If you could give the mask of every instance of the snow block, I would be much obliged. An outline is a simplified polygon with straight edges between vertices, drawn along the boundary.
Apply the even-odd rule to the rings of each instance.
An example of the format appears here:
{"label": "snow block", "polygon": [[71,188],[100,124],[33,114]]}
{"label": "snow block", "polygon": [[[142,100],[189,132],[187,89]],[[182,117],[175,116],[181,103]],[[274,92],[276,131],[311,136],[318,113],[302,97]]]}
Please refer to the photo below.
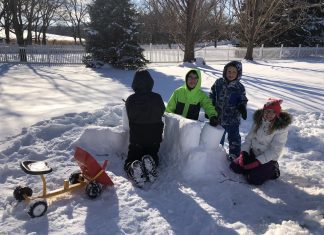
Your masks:
{"label": "snow block", "polygon": [[78,140],[73,143],[73,146],[79,146],[84,149],[96,155],[102,155],[112,153],[126,153],[128,146],[128,131],[125,131],[121,125],[114,127],[109,127],[95,126],[86,128],[83,132]]}
{"label": "snow block", "polygon": [[223,128],[219,125],[215,127],[209,125],[209,123],[205,123],[200,135],[200,145],[206,146],[204,147],[207,149],[217,149],[219,146],[221,140],[224,133],[224,128]]}
{"label": "snow block", "polygon": [[122,110],[122,124],[123,128],[125,131],[129,131],[129,121],[126,109],[126,106],[124,106]]}

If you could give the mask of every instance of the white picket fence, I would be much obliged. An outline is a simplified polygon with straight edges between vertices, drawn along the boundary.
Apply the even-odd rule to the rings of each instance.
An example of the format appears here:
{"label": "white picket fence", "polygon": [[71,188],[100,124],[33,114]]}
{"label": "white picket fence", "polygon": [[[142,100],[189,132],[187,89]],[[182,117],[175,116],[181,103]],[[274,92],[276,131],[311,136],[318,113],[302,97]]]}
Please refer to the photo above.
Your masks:
{"label": "white picket fence", "polygon": [[[270,59],[287,59],[296,58],[319,57],[324,57],[324,47],[285,47],[273,47],[269,48],[259,47],[254,48],[253,53],[253,57],[255,60]],[[203,58],[205,62],[222,61],[239,60],[244,58],[246,53],[246,48],[237,47],[229,46],[221,46],[217,47],[206,47],[199,49],[195,50],[195,58]],[[144,53],[144,57],[148,60],[153,63],[178,63],[183,61],[184,53],[179,47],[170,49],[166,48],[161,49],[160,46],[156,48],[152,44],[152,46],[145,47]]]}
{"label": "white picket fence", "polygon": [[[87,54],[83,46],[55,46],[51,45],[41,46],[35,46],[19,47],[16,45],[4,45],[0,47],[0,63],[22,63],[45,64],[82,64],[82,58]],[[285,47],[273,48],[256,47],[253,51],[253,58],[257,60],[268,59],[286,59],[295,58],[318,57],[324,57],[324,47]],[[246,48],[235,47],[231,46],[221,46],[217,47],[206,47],[195,50],[195,58],[203,58],[205,62],[237,60],[243,59],[246,53]],[[170,49],[158,47],[154,47],[152,44],[148,46],[143,46],[144,50],[144,57],[152,63],[179,63],[183,61],[184,53],[179,47]]]}
{"label": "white picket fence", "polygon": [[71,45],[63,46],[55,46],[51,45],[41,46],[37,46],[31,45],[33,46],[20,47],[16,45],[12,45],[8,46],[7,45],[3,46],[0,46],[0,62],[9,63],[21,63],[44,64],[44,63],[51,64],[82,64],[82,59],[86,54],[84,47],[80,46],[69,46]]}

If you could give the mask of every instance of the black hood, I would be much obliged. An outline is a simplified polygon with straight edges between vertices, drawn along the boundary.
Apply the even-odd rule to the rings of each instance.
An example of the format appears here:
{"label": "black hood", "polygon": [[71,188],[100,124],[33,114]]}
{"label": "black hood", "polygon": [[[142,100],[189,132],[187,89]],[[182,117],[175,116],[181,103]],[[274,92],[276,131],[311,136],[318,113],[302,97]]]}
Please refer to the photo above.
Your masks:
{"label": "black hood", "polygon": [[236,67],[236,68],[238,72],[237,76],[235,80],[240,80],[242,75],[242,63],[238,61],[232,61],[228,63],[224,66],[223,73],[223,78],[227,80],[226,78],[226,74],[227,68],[231,66]]}
{"label": "black hood", "polygon": [[132,84],[132,88],[136,94],[138,92],[143,93],[152,91],[154,85],[154,81],[150,74],[147,70],[142,69],[136,71],[134,77]]}

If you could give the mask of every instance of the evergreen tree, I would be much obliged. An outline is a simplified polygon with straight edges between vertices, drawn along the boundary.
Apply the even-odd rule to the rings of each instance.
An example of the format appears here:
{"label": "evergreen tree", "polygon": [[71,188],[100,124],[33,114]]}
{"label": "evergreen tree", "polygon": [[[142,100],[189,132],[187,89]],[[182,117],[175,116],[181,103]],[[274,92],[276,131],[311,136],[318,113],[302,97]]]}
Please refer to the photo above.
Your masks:
{"label": "evergreen tree", "polygon": [[[301,21],[296,22],[295,26],[290,29],[277,37],[273,38],[269,37],[269,39],[273,39],[265,43],[266,46],[279,46],[282,44],[285,46],[291,46],[295,47],[300,44],[303,46],[314,46],[318,45],[323,46],[324,44],[324,23],[323,19],[324,15],[323,10],[324,10],[323,6],[321,7],[312,7],[308,8],[304,11],[297,10],[292,12],[286,15],[286,24],[293,22],[303,13],[303,16]],[[319,2],[318,0],[308,0],[307,3],[310,4],[315,4]],[[291,5],[294,6],[295,2],[292,1]]]}
{"label": "evergreen tree", "polygon": [[137,14],[133,6],[129,0],[95,0],[93,4],[89,6],[90,22],[90,29],[88,30],[87,45],[87,52],[92,53],[93,58],[97,60],[101,60],[114,66],[115,67],[126,69],[134,69],[145,66],[147,62],[142,54],[143,50],[137,43],[138,26],[135,21]]}

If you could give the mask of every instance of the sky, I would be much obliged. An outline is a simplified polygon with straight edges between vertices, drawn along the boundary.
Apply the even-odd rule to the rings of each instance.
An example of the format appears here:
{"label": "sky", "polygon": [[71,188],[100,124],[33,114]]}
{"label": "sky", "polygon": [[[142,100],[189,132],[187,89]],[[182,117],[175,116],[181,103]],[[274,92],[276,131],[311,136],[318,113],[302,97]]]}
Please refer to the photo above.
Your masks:
{"label": "sky", "polygon": [[[195,234],[324,234],[324,209],[323,130],[324,58],[314,59],[243,62],[242,82],[246,89],[248,100],[248,119],[241,124],[240,131],[243,140],[252,124],[252,115],[255,110],[262,107],[268,97],[283,98],[283,108],[293,115],[294,120],[289,129],[288,139],[283,155],[279,160],[281,177],[257,187],[246,184],[244,178],[230,171],[225,156],[228,147],[227,142],[223,148],[218,144],[222,131],[221,127],[210,129],[201,111],[199,121],[191,121],[175,115],[165,115],[166,126],[160,152],[159,178],[153,183],[146,183],[143,189],[136,188],[123,172],[123,163],[126,157],[128,136],[123,100],[132,94],[131,85],[134,71],[120,71],[107,66],[95,70],[81,66],[52,66],[0,64],[0,184],[2,191],[0,199],[0,221],[1,233],[8,234]],[[100,164],[107,158],[109,162],[106,172],[114,183],[113,187],[107,187],[97,199],[90,200],[82,189],[48,201],[48,210],[44,216],[31,219],[26,212],[30,205],[22,202],[17,204],[13,196],[13,191],[19,184],[31,187],[35,195],[41,192],[41,181],[39,176],[25,174],[19,167],[19,161],[30,160],[46,161],[54,170],[46,176],[48,190],[54,190],[62,186],[65,179],[78,168],[73,156],[75,146],[80,146],[91,153]],[[150,64],[148,68],[155,82],[153,90],[160,93],[166,104],[174,89],[184,84],[184,76],[191,67],[198,67],[203,73],[202,89],[207,93],[215,80],[221,76],[225,61],[205,65],[176,64],[170,65]]]}

